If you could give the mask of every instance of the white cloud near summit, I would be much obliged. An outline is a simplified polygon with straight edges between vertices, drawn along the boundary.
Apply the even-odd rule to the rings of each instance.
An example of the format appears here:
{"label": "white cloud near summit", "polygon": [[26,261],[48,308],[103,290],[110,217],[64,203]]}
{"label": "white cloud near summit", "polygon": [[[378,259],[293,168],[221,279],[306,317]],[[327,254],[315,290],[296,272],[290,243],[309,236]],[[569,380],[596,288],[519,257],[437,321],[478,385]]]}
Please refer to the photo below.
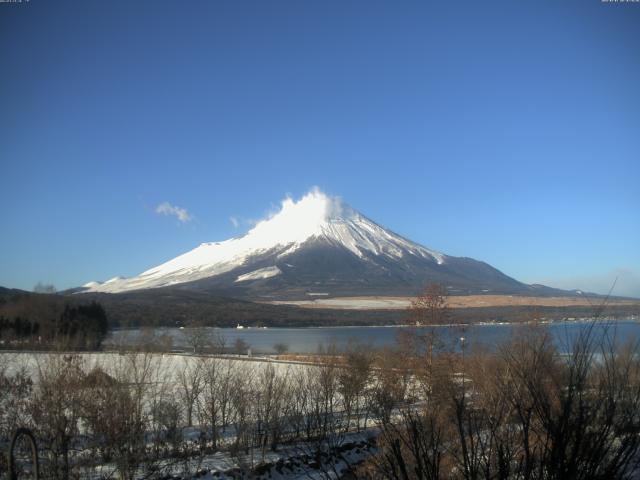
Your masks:
{"label": "white cloud near summit", "polygon": [[182,223],[186,223],[192,220],[193,216],[184,208],[172,205],[168,202],[163,202],[156,207],[155,211],[157,214],[174,216]]}

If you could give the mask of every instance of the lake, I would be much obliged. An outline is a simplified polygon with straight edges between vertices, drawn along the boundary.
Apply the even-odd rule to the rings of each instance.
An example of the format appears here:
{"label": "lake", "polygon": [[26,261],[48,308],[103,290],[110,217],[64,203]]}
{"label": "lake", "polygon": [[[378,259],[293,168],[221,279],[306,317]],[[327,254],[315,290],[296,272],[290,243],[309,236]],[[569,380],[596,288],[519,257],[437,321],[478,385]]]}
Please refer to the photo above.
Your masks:
{"label": "lake", "polygon": [[[273,328],[264,329],[258,328],[202,328],[196,330],[206,334],[214,332],[223,336],[227,346],[231,346],[239,339],[244,341],[251,347],[252,353],[274,354],[274,344],[285,344],[290,352],[303,353],[315,353],[321,345],[325,347],[335,345],[338,349],[342,349],[353,343],[376,347],[393,346],[400,331],[427,331],[427,327],[379,326],[363,327]],[[510,339],[525,327],[513,324],[485,324],[463,327],[433,327],[446,341],[459,345],[461,336],[465,338],[465,344],[469,347],[485,346],[493,348]],[[599,322],[595,328],[596,333],[607,333],[621,342],[640,340],[640,321],[628,319],[611,322]],[[589,322],[557,322],[541,326],[548,329],[561,352],[566,352],[580,331],[588,327]],[[106,341],[106,346],[135,343],[140,337],[142,330],[133,329],[112,331]],[[156,335],[168,335],[172,339],[174,348],[187,348],[190,329],[168,328],[157,328],[153,330]]]}

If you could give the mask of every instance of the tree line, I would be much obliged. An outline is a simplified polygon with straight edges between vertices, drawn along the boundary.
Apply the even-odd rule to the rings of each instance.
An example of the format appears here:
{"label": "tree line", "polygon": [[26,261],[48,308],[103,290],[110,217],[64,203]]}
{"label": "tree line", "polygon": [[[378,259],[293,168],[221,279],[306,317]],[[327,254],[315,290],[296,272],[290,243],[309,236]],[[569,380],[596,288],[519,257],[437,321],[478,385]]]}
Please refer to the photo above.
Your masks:
{"label": "tree line", "polygon": [[7,298],[0,298],[0,348],[9,349],[40,349],[64,347],[69,349],[88,350],[98,350],[110,327],[105,310],[101,304],[95,301],[84,303],[72,302],[63,296],[25,293]]}

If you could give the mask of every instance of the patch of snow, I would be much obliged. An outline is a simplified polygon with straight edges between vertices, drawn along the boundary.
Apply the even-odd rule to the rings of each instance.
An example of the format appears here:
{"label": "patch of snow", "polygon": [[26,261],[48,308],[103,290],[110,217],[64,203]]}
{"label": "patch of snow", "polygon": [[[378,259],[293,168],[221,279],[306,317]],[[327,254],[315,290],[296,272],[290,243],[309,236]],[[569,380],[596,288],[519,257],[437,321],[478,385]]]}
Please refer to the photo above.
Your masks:
{"label": "patch of snow", "polygon": [[104,284],[108,284],[125,280],[125,277],[117,276],[110,279],[105,282],[104,283]]}
{"label": "patch of snow", "polygon": [[[339,297],[335,298],[317,298],[305,300],[280,300],[267,302],[271,304],[282,305],[294,305],[304,307],[334,308],[347,310],[351,309],[364,310],[372,309],[389,310],[396,310],[405,309],[411,306],[412,298],[406,297]],[[306,294],[309,295],[329,295],[327,294]]]}
{"label": "patch of snow", "polygon": [[283,272],[276,266],[272,266],[270,267],[266,267],[238,276],[235,281],[236,283],[245,281],[263,279],[270,278],[278,275]]}

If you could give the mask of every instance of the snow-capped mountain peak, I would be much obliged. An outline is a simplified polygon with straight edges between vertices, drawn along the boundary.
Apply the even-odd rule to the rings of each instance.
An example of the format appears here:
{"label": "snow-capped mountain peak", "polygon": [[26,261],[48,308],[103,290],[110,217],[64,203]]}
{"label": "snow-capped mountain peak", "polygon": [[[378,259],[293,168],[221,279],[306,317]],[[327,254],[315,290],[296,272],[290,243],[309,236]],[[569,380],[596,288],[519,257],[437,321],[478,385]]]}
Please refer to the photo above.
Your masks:
{"label": "snow-capped mountain peak", "polygon": [[338,223],[357,218],[358,214],[336,197],[331,197],[317,189],[313,189],[298,201],[288,198],[282,201],[278,212],[259,222],[245,236],[253,239],[261,245],[274,245],[305,241],[312,236],[321,234],[328,224]]}
{"label": "snow-capped mountain peak", "polygon": [[[282,203],[279,210],[258,223],[243,236],[220,242],[205,243],[186,253],[131,278],[116,278],[102,284],[87,283],[87,291],[115,292],[172,285],[217,276],[243,266],[249,266],[264,255],[274,255],[278,259],[282,259],[294,253],[309,242],[321,242],[345,249],[361,259],[379,256],[400,259],[408,255],[420,257],[438,264],[445,262],[446,255],[428,249],[406,239],[382,227],[359,213],[336,197],[330,196],[315,188],[297,201],[287,197]],[[240,281],[269,278],[282,273],[275,264],[259,268],[254,275],[245,273],[237,277]]]}

